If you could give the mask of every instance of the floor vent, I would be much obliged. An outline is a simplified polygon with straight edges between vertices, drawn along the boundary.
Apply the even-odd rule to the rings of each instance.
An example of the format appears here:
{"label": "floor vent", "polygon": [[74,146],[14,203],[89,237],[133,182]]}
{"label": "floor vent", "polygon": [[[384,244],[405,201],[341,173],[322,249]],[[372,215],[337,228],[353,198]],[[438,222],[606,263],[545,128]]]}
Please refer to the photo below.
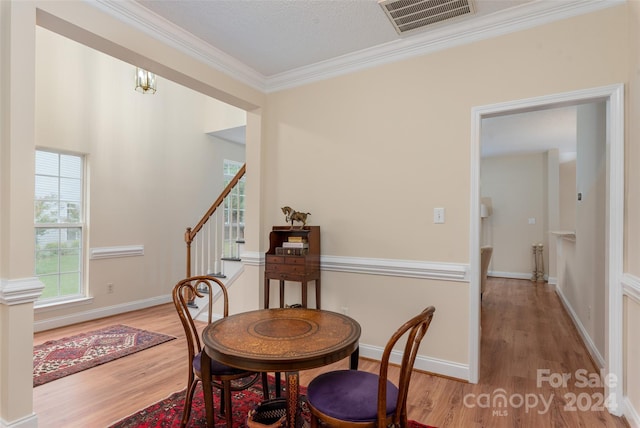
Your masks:
{"label": "floor vent", "polygon": [[433,24],[474,13],[473,3],[469,0],[381,0],[379,3],[394,26],[398,34],[404,34],[408,32],[426,27]]}

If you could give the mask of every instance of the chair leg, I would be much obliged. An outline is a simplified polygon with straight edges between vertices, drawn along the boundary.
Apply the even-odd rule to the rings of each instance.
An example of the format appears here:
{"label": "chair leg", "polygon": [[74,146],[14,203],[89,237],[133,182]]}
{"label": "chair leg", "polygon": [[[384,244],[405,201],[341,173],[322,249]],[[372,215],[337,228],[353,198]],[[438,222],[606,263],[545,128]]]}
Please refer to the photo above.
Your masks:
{"label": "chair leg", "polygon": [[220,409],[219,411],[221,416],[225,416],[226,400],[225,388],[225,384],[223,381],[223,389],[220,390],[220,401],[219,406],[220,404]]}
{"label": "chair leg", "polygon": [[311,414],[310,417],[310,428],[319,428],[318,419],[315,415]]}
{"label": "chair leg", "polygon": [[[224,381],[223,384],[223,394],[221,394],[221,401],[224,397],[224,415],[226,416],[226,420],[227,428],[233,428],[233,416],[231,402],[231,385],[230,381]],[[222,406],[222,400],[221,402],[221,408]]]}
{"label": "chair leg", "polygon": [[275,397],[281,397],[281,374],[280,372],[276,372],[275,375]]}
{"label": "chair leg", "polygon": [[265,400],[269,399],[270,395],[269,392],[268,377],[268,373],[263,371],[262,376],[263,400],[264,399]]}
{"label": "chair leg", "polygon": [[184,406],[182,419],[181,422],[181,428],[187,427],[186,426],[190,417],[191,409],[192,402],[194,393],[198,382],[194,379],[190,379],[190,383],[187,389]]}

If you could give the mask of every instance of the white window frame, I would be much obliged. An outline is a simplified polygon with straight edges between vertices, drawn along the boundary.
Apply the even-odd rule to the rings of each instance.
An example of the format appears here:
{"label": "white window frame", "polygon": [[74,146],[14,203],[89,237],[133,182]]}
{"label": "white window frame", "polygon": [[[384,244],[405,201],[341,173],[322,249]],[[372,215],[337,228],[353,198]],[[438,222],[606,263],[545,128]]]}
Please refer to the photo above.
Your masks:
{"label": "white window frame", "polygon": [[[65,200],[61,200],[60,186],[61,178],[65,178],[60,171],[60,158],[65,155],[79,158],[81,162],[80,183],[79,219],[75,222],[63,221],[59,213],[57,221],[45,222],[36,222],[36,215],[34,211],[34,275],[40,279],[53,276],[58,277],[58,293],[51,297],[42,297],[35,302],[36,307],[55,305],[78,301],[87,297],[86,276],[86,244],[87,240],[86,227],[86,182],[87,160],[84,154],[45,148],[36,148],[36,152],[43,152],[58,155],[58,174],[40,174],[36,166],[36,182],[34,190],[34,210],[36,206],[38,190],[37,178],[42,177],[56,178],[58,183],[57,201],[61,211]],[[79,239],[78,271],[61,271],[59,257],[57,272],[44,274],[38,273],[38,253],[44,249],[38,247],[37,239],[38,235],[37,231],[42,229],[57,230],[61,232],[78,229],[81,235]],[[76,293],[60,294],[60,278],[66,273],[78,274],[78,289]],[[62,238],[58,238],[60,243]]]}

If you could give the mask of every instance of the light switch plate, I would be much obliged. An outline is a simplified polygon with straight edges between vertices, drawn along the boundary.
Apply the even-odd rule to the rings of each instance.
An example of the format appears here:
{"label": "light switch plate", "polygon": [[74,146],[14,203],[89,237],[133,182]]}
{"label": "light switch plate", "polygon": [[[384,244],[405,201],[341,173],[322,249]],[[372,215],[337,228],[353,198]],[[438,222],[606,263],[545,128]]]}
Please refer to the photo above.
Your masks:
{"label": "light switch plate", "polygon": [[445,223],[445,209],[443,208],[434,208],[434,223],[436,224],[440,224]]}

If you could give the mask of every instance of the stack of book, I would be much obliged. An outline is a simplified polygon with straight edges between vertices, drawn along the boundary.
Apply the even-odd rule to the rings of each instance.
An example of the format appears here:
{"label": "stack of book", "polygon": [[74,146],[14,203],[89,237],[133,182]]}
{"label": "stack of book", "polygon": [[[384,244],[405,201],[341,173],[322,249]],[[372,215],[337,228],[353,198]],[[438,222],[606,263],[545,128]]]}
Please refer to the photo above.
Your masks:
{"label": "stack of book", "polygon": [[309,247],[308,243],[304,237],[298,236],[290,236],[287,241],[282,243],[282,247],[276,247],[276,255],[307,255]]}

